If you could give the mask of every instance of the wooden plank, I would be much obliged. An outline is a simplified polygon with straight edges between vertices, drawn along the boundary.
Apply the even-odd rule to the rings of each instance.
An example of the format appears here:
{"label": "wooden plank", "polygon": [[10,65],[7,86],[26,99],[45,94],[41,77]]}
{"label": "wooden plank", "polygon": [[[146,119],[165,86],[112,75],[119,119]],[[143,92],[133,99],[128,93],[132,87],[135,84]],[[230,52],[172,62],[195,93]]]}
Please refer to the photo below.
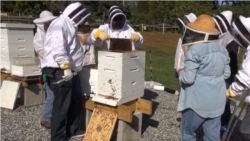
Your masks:
{"label": "wooden plank", "polygon": [[115,125],[117,121],[118,114],[116,112],[108,111],[110,110],[105,110],[101,108],[94,108],[94,110],[90,120],[90,122],[87,128],[86,134],[83,140],[84,141],[110,141]]}
{"label": "wooden plank", "polygon": [[143,99],[139,98],[135,100],[134,100],[124,104],[124,105],[129,106],[131,107],[133,111],[137,111],[145,114],[150,115],[152,114],[152,101],[150,101]]}
{"label": "wooden plank", "polygon": [[84,98],[85,104],[84,103],[83,108],[90,109],[88,110],[93,110],[95,108],[100,108],[114,112],[116,112],[118,115],[118,119],[129,122],[132,122],[132,113],[133,111],[131,107],[129,106],[124,105],[120,105],[115,107],[110,106],[99,103],[97,103],[91,100],[91,98]]}
{"label": "wooden plank", "polygon": [[129,102],[115,107],[110,106],[99,103],[92,101],[92,98],[88,97],[85,97],[84,99],[85,103],[82,107],[90,110],[94,110],[92,109],[99,107],[97,108],[102,108],[108,110],[118,113],[118,119],[123,120],[128,122],[132,122],[132,114],[135,110],[136,111],[146,114],[151,115],[152,113],[152,101],[150,101],[143,99],[140,98]]}
{"label": "wooden plank", "polygon": [[[25,77],[19,77],[4,73],[1,72],[1,80],[10,80],[12,81],[22,83],[20,84],[24,87],[26,87],[31,84],[35,84],[39,83],[39,81],[38,76],[34,77],[29,77],[23,78]],[[33,79],[36,78],[38,79]]]}
{"label": "wooden plank", "polygon": [[142,113],[150,115],[152,114],[152,101],[150,101],[143,99],[139,98],[136,103],[136,111],[142,112]]}

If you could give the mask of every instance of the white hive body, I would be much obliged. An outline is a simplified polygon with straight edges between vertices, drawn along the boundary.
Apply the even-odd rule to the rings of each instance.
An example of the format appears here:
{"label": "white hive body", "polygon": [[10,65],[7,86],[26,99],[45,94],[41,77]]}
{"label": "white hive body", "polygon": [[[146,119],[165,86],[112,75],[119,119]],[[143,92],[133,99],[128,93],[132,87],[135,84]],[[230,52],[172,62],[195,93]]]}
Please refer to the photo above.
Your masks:
{"label": "white hive body", "polygon": [[91,97],[95,94],[97,94],[98,90],[98,68],[97,70],[96,66],[84,66],[83,68],[78,74],[80,78],[81,84],[82,92],[85,96],[89,96]]}
{"label": "white hive body", "polygon": [[98,93],[94,96],[92,100],[101,103],[113,106],[117,106],[135,99],[142,97],[144,93],[144,87],[145,65],[145,51],[137,51],[121,53],[119,52],[99,51],[98,54]]}
{"label": "white hive body", "polygon": [[11,72],[12,65],[12,61],[14,57],[32,57],[34,58],[35,56],[33,44],[33,38],[34,34],[33,30],[35,27],[35,25],[33,24],[19,24],[5,23],[1,23],[1,68],[3,68],[7,69],[6,72],[9,73]]}
{"label": "white hive body", "polygon": [[40,62],[39,62],[38,58],[28,57],[14,57],[13,59],[11,73],[12,75],[21,76],[21,77],[24,76],[36,76],[41,75],[41,72],[39,66]]}

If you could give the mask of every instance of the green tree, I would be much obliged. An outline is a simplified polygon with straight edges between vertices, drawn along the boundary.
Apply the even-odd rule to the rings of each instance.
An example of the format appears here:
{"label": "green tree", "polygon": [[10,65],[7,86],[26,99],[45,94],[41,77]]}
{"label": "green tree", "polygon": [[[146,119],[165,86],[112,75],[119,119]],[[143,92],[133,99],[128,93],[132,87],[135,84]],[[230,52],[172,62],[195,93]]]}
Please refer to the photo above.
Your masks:
{"label": "green tree", "polygon": [[178,18],[176,17],[180,17],[187,14],[191,13],[191,12],[198,16],[202,14],[206,14],[211,16],[213,15],[213,11],[212,10],[214,6],[212,2],[210,1],[177,1],[179,2],[175,2],[175,6],[173,10],[172,11],[173,15],[174,13],[173,17]]}
{"label": "green tree", "polygon": [[1,4],[1,11],[4,12],[15,12],[13,10],[15,3],[15,1],[2,1]]}
{"label": "green tree", "polygon": [[42,1],[16,1],[14,7],[13,6],[14,13],[18,13],[20,12],[26,14],[39,14],[43,8],[44,10],[46,6]]}

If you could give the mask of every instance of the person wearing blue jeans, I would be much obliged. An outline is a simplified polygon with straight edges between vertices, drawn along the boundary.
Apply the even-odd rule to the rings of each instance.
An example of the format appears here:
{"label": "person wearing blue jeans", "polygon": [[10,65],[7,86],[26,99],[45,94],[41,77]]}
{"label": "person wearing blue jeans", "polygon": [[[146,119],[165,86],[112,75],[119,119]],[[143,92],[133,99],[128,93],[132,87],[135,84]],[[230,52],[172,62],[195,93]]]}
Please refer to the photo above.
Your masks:
{"label": "person wearing blue jeans", "polygon": [[206,141],[219,141],[218,138],[218,134],[220,131],[221,123],[220,116],[215,118],[204,118],[200,116],[194,111],[192,109],[188,109],[182,112],[181,129],[181,137],[182,141],[195,141],[196,139],[196,130],[202,125],[205,136],[204,139]]}
{"label": "person wearing blue jeans", "polygon": [[221,114],[222,116],[226,102],[226,89],[225,80],[231,75],[229,64],[230,60],[227,49],[216,42],[219,36],[219,31],[215,27],[215,23],[211,16],[207,15],[201,15],[192,23],[187,24],[186,30],[184,34],[183,39],[182,45],[188,48],[185,54],[184,68],[178,70],[179,80],[181,83],[181,90],[178,105],[177,111],[182,113],[181,128],[180,127],[182,141],[196,141],[196,130],[202,125],[205,135],[205,141],[220,141]]}
{"label": "person wearing blue jeans", "polygon": [[[56,16],[52,16],[54,15],[49,11],[45,10],[41,12],[39,18],[38,18],[33,21],[36,25],[37,27],[37,31],[33,39],[33,43],[36,53],[37,53],[40,60],[41,62],[43,58],[44,39],[46,34],[46,32],[47,30],[53,20],[57,18]],[[53,92],[50,90],[47,84],[47,82],[45,82],[44,85],[46,92],[47,95],[44,107],[41,118],[41,125],[48,129],[52,128],[51,127],[51,121],[52,111],[54,96]]]}
{"label": "person wearing blue jeans", "polygon": [[46,81],[44,84],[44,85],[46,93],[46,100],[44,106],[44,107],[41,118],[42,119],[41,121],[41,125],[48,129],[52,128],[51,127],[51,123],[52,111],[53,107],[54,95],[53,91],[50,89]]}

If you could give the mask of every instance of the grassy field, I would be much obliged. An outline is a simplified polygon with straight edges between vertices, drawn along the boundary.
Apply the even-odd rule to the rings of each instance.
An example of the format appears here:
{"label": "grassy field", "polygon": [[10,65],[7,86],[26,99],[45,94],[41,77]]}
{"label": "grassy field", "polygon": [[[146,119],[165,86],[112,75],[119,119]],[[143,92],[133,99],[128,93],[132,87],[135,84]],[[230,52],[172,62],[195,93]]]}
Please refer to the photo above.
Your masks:
{"label": "grassy field", "polygon": [[[142,36],[143,34],[144,40],[143,45],[138,49],[146,51],[146,69],[145,78],[146,82],[151,80],[150,75],[151,77],[150,70],[150,64],[149,62],[150,58],[149,50],[151,50],[151,54],[153,75],[153,81],[155,81],[161,83],[165,86],[176,90],[178,89],[178,84],[177,80],[174,75],[174,59],[177,43],[181,35],[177,33],[168,32],[164,33],[158,32],[141,32]],[[238,58],[239,62],[240,65],[242,61],[242,59],[243,49],[241,51]],[[96,48],[97,52],[98,48]]]}
{"label": "grassy field", "polygon": [[148,81],[152,80],[151,79],[150,66],[150,58],[149,50],[151,50],[151,54],[153,75],[153,81],[155,81],[161,83],[165,86],[169,88],[176,89],[177,91],[178,85],[177,80],[174,75],[174,60],[175,52],[178,40],[178,39],[181,35],[180,34],[168,32],[169,33],[153,32],[142,32],[142,34],[144,38],[144,42],[140,50],[142,50],[146,51],[146,70],[145,79]]}

